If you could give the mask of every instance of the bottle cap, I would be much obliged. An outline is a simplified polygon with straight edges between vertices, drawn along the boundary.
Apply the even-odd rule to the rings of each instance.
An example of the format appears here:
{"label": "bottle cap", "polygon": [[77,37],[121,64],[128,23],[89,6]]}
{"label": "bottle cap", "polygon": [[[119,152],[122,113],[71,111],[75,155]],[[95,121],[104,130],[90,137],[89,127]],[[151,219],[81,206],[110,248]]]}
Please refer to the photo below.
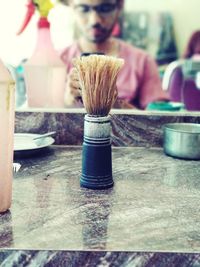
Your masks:
{"label": "bottle cap", "polygon": [[38,22],[38,28],[50,28],[50,24],[47,19],[46,17],[41,17]]}

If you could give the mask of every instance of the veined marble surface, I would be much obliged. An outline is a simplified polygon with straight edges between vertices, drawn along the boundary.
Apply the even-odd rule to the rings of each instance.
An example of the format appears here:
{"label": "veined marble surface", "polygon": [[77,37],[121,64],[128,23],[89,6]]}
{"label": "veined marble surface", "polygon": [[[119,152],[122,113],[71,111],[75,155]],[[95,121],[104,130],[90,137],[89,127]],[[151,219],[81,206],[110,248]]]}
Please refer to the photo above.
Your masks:
{"label": "veined marble surface", "polygon": [[135,252],[115,252],[79,251],[34,251],[26,250],[22,251],[10,250],[0,252],[0,261],[1,267],[14,267],[18,266],[23,267],[39,267],[43,266],[48,267],[200,267],[200,254],[186,253],[169,253]]}
{"label": "veined marble surface", "polygon": [[90,250],[101,251],[140,252],[200,252],[200,166],[199,161],[187,161],[167,157],[160,148],[137,148],[131,147],[113,148],[113,175],[115,184],[113,188],[108,190],[96,191],[80,188],[79,182],[81,167],[81,147],[71,147],[53,146],[43,155],[33,158],[18,159],[22,166],[19,172],[15,174],[13,186],[13,202],[10,212],[0,215],[0,247],[13,249],[60,250],[86,251]]}
{"label": "veined marble surface", "polygon": [[[162,147],[162,141],[163,131],[162,126],[167,123],[178,122],[183,122],[200,123],[200,112],[153,112],[130,110],[114,110],[111,112],[112,120],[112,138],[114,146],[143,146]],[[69,145],[81,145],[83,140],[83,133],[84,113],[84,109],[58,110],[34,110],[20,111],[16,112],[15,127],[15,133],[22,133],[26,132],[31,133],[44,133],[52,131],[56,131],[57,133],[55,137],[56,144]]]}

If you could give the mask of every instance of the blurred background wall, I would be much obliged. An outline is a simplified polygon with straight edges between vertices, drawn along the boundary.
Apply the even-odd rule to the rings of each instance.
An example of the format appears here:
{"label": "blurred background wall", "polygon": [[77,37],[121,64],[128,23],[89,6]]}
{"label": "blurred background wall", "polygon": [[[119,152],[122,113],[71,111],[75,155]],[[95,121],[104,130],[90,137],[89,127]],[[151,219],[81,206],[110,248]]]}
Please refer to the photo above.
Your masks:
{"label": "blurred background wall", "polygon": [[179,54],[182,54],[189,37],[193,31],[200,28],[200,0],[125,0],[126,4],[126,10],[131,11],[144,11],[148,12],[153,16],[159,12],[167,12],[171,13],[174,23],[174,29],[175,37]]}

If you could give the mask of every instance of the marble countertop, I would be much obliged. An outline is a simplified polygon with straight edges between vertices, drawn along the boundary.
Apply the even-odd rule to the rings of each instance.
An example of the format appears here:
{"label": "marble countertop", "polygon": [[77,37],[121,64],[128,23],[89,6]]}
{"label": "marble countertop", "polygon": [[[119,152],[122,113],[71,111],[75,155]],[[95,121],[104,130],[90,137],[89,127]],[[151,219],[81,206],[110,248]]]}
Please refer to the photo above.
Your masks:
{"label": "marble countertop", "polygon": [[200,254],[192,253],[167,253],[139,252],[118,252],[96,251],[65,251],[25,250],[20,251],[18,250],[5,250],[0,253],[0,266],[5,267],[14,267],[18,266],[23,267],[34,267],[38,266],[51,267],[96,267],[200,267]]}
{"label": "marble countertop", "polygon": [[[167,123],[181,122],[188,123],[200,123],[200,112],[171,112],[141,111],[132,109],[126,110],[118,109],[120,110],[112,110],[111,114],[112,136],[112,144],[115,146],[125,146],[142,147],[146,146],[155,147],[162,147],[163,141],[163,126]],[[24,111],[17,111],[15,114],[15,133],[38,133],[42,134],[47,132],[56,131],[55,142],[58,145],[82,145],[83,137],[84,109],[65,109],[61,110],[31,109]]]}
{"label": "marble countertop", "polygon": [[105,251],[181,252],[200,252],[200,166],[199,161],[189,161],[176,159],[166,156],[161,148],[119,147],[113,148],[113,175],[115,183],[114,187],[108,190],[96,191],[80,188],[79,181],[81,166],[81,147],[65,146],[54,146],[39,156],[15,159],[23,165],[19,172],[15,174],[13,185],[13,202],[10,211],[0,216],[0,247],[5,249],[68,250],[84,251],[91,250]]}

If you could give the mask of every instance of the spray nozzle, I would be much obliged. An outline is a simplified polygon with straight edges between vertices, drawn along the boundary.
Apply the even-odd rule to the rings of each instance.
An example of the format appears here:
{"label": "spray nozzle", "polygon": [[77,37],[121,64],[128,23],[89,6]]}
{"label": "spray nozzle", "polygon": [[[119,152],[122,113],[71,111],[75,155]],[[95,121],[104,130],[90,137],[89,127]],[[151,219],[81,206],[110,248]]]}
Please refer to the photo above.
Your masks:
{"label": "spray nozzle", "polygon": [[24,31],[31,19],[35,11],[35,6],[33,1],[31,0],[30,0],[27,5],[27,10],[25,18],[23,23],[20,29],[17,33],[17,35],[19,35]]}
{"label": "spray nozzle", "polygon": [[34,3],[37,8],[37,10],[38,10],[41,17],[47,17],[49,13],[49,12],[54,6],[51,0],[33,0]]}
{"label": "spray nozzle", "polygon": [[25,29],[30,21],[32,17],[35,12],[35,10],[36,8],[39,12],[41,18],[47,18],[48,15],[50,10],[54,7],[53,2],[52,4],[51,0],[29,0],[29,1],[27,5],[27,10],[25,18],[23,23],[20,29],[17,34],[18,35],[22,33]]}

